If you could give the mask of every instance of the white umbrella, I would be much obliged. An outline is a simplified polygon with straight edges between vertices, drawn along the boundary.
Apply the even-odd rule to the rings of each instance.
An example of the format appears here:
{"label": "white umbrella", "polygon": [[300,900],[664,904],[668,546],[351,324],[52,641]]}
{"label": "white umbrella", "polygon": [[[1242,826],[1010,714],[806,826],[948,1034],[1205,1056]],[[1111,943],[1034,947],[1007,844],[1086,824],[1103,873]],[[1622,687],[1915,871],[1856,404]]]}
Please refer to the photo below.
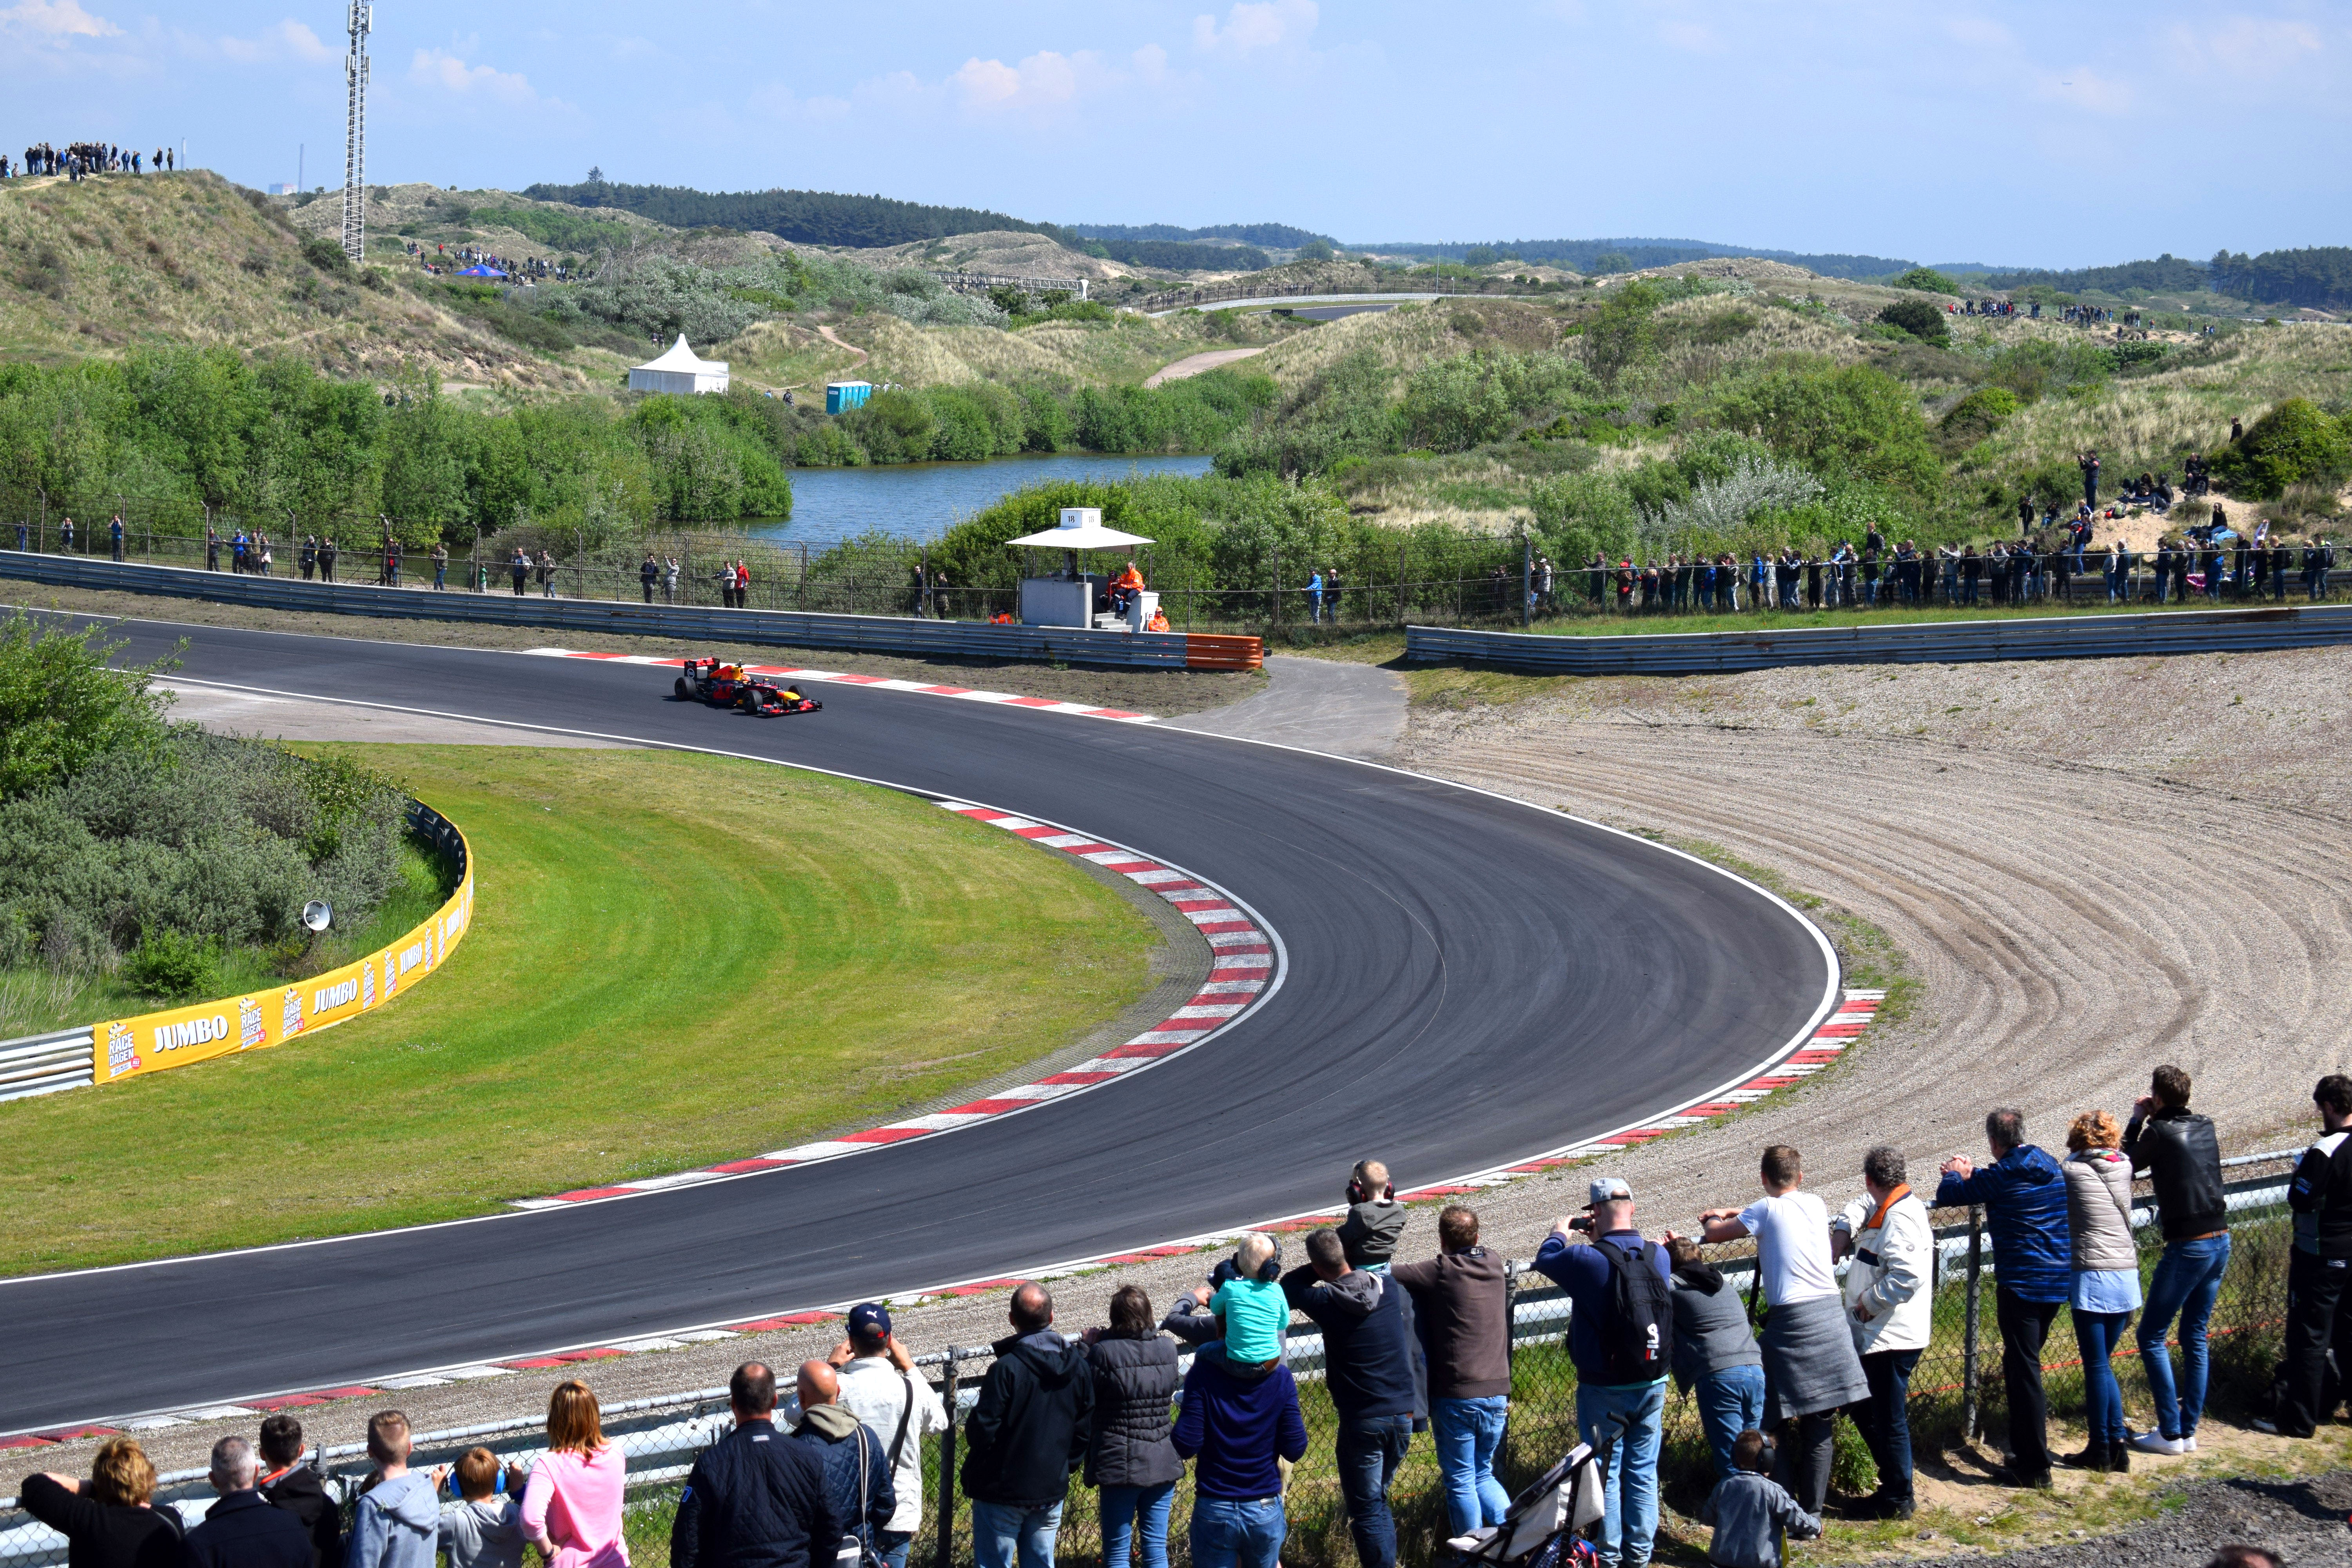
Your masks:
{"label": "white umbrella", "polygon": [[1076,550],[1128,547],[1154,542],[1150,538],[1103,527],[1099,508],[1071,508],[1061,510],[1059,527],[1008,541],[1009,544]]}

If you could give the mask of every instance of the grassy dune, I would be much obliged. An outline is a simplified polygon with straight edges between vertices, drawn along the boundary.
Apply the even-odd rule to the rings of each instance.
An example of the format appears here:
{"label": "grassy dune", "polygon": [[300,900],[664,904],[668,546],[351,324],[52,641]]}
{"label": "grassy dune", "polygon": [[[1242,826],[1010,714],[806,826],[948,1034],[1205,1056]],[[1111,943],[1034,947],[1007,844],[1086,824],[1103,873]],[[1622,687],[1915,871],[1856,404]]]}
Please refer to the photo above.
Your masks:
{"label": "grassy dune", "polygon": [[909,797],[747,762],[668,753],[454,747],[364,747],[368,759],[466,827],[478,859],[477,921],[446,968],[386,1008],[295,1046],[84,1091],[0,1105],[0,1200],[14,1216],[0,1270],[23,1273],[487,1213],[503,1201],[743,1156],[892,1117],[1050,1051],[1122,1008],[1145,990],[1155,934],[1115,893],[1026,844]]}

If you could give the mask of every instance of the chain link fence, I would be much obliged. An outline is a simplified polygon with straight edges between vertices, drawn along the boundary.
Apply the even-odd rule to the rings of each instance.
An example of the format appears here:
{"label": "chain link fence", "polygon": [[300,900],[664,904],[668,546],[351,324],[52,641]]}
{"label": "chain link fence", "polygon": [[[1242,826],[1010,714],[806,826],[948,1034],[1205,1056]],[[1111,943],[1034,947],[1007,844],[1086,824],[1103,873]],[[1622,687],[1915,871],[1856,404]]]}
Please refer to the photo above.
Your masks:
{"label": "chain link fence", "polygon": [[[1911,1379],[1911,1429],[1923,1456],[2002,1428],[2001,1349],[1990,1299],[1995,1263],[1979,1211],[1938,1210],[1933,1342]],[[2291,1227],[2284,1201],[2291,1152],[2231,1162],[2232,1257],[2210,1327],[2212,1354],[2209,1408],[2242,1415],[2267,1384],[2281,1340]],[[1512,1408],[1496,1472],[1515,1495],[1576,1445],[1575,1374],[1565,1343],[1570,1303],[1544,1276],[1512,1266]],[[723,1387],[607,1406],[604,1429],[628,1458],[625,1535],[632,1568],[665,1568],[679,1491],[698,1453],[732,1426]],[[1283,1560],[1300,1568],[1341,1568],[1354,1562],[1332,1448],[1338,1420],[1325,1387],[1321,1336],[1302,1318],[1286,1342],[1310,1443],[1286,1491],[1290,1532]],[[954,1348],[915,1358],[950,1411],[950,1431],[920,1441],[925,1481],[924,1523],[910,1553],[910,1568],[953,1568],[972,1562],[969,1504],[952,1483],[961,1458],[961,1427],[992,1358],[986,1347]],[[1433,1442],[1417,1435],[1391,1489],[1402,1562],[1436,1561],[1447,1531]],[[1667,1400],[1660,1482],[1667,1504],[1693,1514],[1713,1482],[1696,1401],[1678,1389]],[[542,1418],[538,1416],[417,1436],[414,1466],[448,1465],[477,1444],[525,1466],[545,1447]],[[68,1544],[8,1500],[0,1499],[0,1568],[64,1568]],[[2043,1350],[2045,1382],[2053,1419],[2076,1419],[2084,1409],[2084,1374],[2068,1316],[2063,1313]],[[1074,1482],[1066,1505],[1057,1556],[1066,1562],[1100,1561],[1098,1493]],[[358,1444],[324,1447],[313,1461],[349,1503],[369,1468]],[[213,1498],[200,1470],[165,1475],[156,1495],[194,1521]],[[1840,1421],[1837,1484],[1867,1492],[1875,1478],[1857,1432]],[[1714,1248],[1729,1285],[1756,1306],[1752,1247]],[[1179,1483],[1170,1525],[1171,1563],[1190,1564],[1185,1538],[1192,1500],[1190,1470]],[[2163,1246],[2146,1196],[2135,1213],[2144,1279],[2151,1274]],[[2148,1404],[2138,1355],[2126,1352],[2114,1362],[2129,1408]]]}

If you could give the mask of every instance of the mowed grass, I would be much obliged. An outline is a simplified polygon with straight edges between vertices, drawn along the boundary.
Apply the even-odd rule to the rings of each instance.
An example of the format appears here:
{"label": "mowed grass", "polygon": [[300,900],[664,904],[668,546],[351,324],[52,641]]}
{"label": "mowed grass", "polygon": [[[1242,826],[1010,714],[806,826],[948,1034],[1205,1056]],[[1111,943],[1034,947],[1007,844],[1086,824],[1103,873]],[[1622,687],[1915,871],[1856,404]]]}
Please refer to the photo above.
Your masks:
{"label": "mowed grass", "polygon": [[1053,855],[912,797],[737,760],[660,752],[478,747],[352,746],[465,828],[477,861],[476,921],[447,963],[384,1009],[292,1046],[0,1108],[0,1200],[11,1216],[0,1272],[86,1266],[482,1214],[504,1201],[741,1157],[881,1120],[1046,1053],[1115,1014],[1146,990],[1156,932],[1116,894]]}

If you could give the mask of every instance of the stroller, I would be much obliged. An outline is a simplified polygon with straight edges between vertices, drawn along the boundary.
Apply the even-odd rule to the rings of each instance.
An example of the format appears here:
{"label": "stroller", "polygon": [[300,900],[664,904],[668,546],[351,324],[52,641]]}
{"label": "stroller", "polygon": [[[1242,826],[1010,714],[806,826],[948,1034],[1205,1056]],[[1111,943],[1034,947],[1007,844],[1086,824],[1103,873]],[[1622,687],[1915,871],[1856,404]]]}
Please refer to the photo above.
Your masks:
{"label": "stroller", "polygon": [[1595,1562],[1591,1546],[1579,1534],[1601,1520],[1604,1510],[1601,1477],[1612,1439],[1599,1450],[1582,1442],[1513,1500],[1501,1525],[1485,1527],[1448,1542],[1466,1562],[1490,1565],[1494,1568],[1569,1568]]}

